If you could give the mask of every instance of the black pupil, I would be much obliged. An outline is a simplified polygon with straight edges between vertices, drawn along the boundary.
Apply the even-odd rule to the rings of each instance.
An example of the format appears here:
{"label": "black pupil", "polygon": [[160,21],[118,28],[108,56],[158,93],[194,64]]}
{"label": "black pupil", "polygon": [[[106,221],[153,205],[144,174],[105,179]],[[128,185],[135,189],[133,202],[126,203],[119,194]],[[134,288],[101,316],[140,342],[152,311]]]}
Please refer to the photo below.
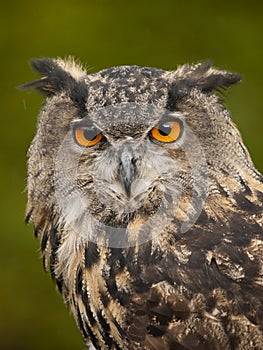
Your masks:
{"label": "black pupil", "polygon": [[159,129],[159,133],[163,136],[167,136],[171,133],[172,129],[170,124],[166,123],[160,125],[158,131]]}
{"label": "black pupil", "polygon": [[84,131],[84,135],[85,139],[89,140],[90,141],[94,140],[96,138],[97,134],[98,134],[96,130],[92,129],[85,129]]}

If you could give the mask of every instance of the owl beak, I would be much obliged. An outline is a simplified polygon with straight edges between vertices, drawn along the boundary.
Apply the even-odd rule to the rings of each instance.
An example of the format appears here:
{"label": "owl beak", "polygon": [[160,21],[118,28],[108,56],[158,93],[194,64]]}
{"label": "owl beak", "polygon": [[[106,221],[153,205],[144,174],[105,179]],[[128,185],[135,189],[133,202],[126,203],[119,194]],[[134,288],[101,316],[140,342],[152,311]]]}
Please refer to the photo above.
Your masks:
{"label": "owl beak", "polygon": [[135,168],[133,155],[131,151],[128,147],[124,147],[120,157],[119,176],[120,179],[124,186],[127,196],[130,197],[131,191],[131,186],[133,181],[135,177]]}

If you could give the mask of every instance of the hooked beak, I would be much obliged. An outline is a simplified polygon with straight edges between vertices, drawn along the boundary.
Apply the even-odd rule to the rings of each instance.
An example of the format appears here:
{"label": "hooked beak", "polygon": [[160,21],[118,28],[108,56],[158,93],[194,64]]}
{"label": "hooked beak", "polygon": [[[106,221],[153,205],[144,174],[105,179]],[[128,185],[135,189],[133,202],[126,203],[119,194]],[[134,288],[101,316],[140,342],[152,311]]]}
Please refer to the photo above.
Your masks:
{"label": "hooked beak", "polygon": [[135,178],[135,173],[136,171],[134,163],[134,158],[132,152],[132,150],[126,145],[125,145],[120,156],[119,175],[119,177],[124,186],[127,196],[130,197],[132,183]]}

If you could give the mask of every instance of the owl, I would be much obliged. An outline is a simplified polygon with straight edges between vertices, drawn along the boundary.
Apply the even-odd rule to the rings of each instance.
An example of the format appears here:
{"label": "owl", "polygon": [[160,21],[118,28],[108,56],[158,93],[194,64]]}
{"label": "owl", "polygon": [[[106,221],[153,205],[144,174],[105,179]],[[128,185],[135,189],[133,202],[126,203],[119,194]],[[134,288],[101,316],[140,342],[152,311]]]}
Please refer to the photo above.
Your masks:
{"label": "owl", "polygon": [[35,88],[47,96],[38,120],[37,132],[28,151],[28,197],[26,221],[34,224],[35,234],[40,240],[44,266],[51,274],[65,302],[73,314],[86,345],[89,349],[202,350],[248,350],[263,349],[263,177],[255,168],[219,92],[240,81],[240,75],[213,68],[208,62],[181,66],[173,71],[136,66],[120,66],[89,74],[73,59],[44,59],[33,60],[32,65],[43,77],[23,85],[23,88]]}

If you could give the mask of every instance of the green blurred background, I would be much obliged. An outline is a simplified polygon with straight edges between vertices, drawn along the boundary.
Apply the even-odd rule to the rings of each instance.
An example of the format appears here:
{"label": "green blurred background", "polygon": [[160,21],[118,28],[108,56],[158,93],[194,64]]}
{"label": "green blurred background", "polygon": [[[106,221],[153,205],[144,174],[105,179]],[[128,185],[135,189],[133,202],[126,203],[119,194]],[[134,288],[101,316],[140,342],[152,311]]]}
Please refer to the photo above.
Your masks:
{"label": "green blurred background", "polygon": [[262,47],[263,27],[263,1],[209,1],[205,0],[193,1],[153,1],[135,0],[131,1],[105,0],[46,1],[38,2],[23,0],[1,2],[0,15],[1,75],[0,79],[1,91],[1,186],[1,220],[0,269],[1,276],[0,297],[0,350],[85,349],[73,319],[68,313],[48,274],[43,272],[38,243],[33,236],[33,228],[24,224],[24,211],[26,200],[26,151],[35,132],[36,118],[43,99],[36,93],[21,92],[14,88],[18,85],[33,79],[37,76],[28,66],[29,59],[36,57],[47,56],[51,57],[73,55],[77,57],[94,71],[114,65],[133,64],[152,66],[168,69],[173,69],[179,64],[207,59],[211,60],[216,66],[241,73],[244,79],[243,83],[233,88],[231,93],[227,97],[227,103],[258,168],[263,171],[262,139],[263,121],[262,116],[263,106],[262,67],[263,51]]}

